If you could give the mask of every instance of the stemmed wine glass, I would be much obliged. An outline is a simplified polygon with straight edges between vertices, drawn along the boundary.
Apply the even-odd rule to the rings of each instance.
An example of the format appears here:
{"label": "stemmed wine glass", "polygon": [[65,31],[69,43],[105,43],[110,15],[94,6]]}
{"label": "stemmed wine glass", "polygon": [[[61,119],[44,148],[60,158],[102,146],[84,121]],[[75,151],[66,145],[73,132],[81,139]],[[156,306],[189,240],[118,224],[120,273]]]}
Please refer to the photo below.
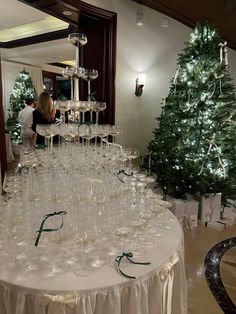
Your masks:
{"label": "stemmed wine glass", "polygon": [[114,125],[111,125],[110,128],[110,134],[112,137],[112,143],[115,143],[115,137],[121,133],[122,131],[120,128]]}
{"label": "stemmed wine glass", "polygon": [[89,146],[90,141],[94,136],[95,135],[91,132],[91,128],[90,125],[83,124],[79,126],[79,135],[87,141],[87,149]]}
{"label": "stemmed wine glass", "polygon": [[71,101],[63,101],[59,100],[58,102],[57,100],[57,106],[61,113],[62,119],[62,123],[65,124],[65,112],[71,109]]}
{"label": "stemmed wine glass", "polygon": [[96,114],[96,119],[95,123],[98,124],[99,116],[99,112],[100,112],[106,109],[106,102],[98,102],[97,102],[95,107],[94,105],[94,110]]}
{"label": "stemmed wine glass", "polygon": [[[85,200],[80,203],[80,213],[76,212],[74,217],[75,221],[75,234],[73,240],[74,244],[77,248],[77,261],[73,271],[76,276],[89,276],[93,272],[93,268],[88,260],[88,253],[90,248],[93,244],[95,240],[95,235],[91,227],[93,218],[92,214],[91,207]],[[90,181],[86,180],[84,182],[86,189],[83,193],[90,195]],[[84,218],[89,216],[91,216],[91,220],[86,219]]]}
{"label": "stemmed wine glass", "polygon": [[78,135],[78,126],[75,124],[63,124],[59,126],[59,135],[63,137],[65,141],[70,143],[73,139],[74,138]]}
{"label": "stemmed wine glass", "polygon": [[[104,213],[104,208],[107,201],[107,190],[106,190],[104,182],[101,180],[93,177],[90,179],[91,183],[91,188],[90,199],[94,206],[94,208],[97,214],[97,231],[98,235],[102,236],[102,229]],[[101,241],[97,241],[98,243],[98,250],[97,254],[93,254],[95,258],[92,265],[95,267],[100,267],[104,265],[105,264],[105,260],[102,253]]]}
{"label": "stemmed wine glass", "polygon": [[[94,69],[85,69],[85,70],[82,76],[82,79],[86,80],[88,83],[88,101],[90,102],[92,100],[91,93],[91,81],[97,78],[98,76],[98,71]],[[92,123],[92,111],[90,111],[90,120]]]}
{"label": "stemmed wine glass", "polygon": [[81,47],[86,44],[87,44],[87,36],[85,34],[79,33],[70,33],[68,37],[68,41],[73,45],[77,47]]}
{"label": "stemmed wine glass", "polygon": [[51,152],[52,152],[53,142],[53,137],[58,134],[58,126],[55,124],[40,124],[36,126],[36,132],[42,136],[44,136],[48,141],[48,153]]}

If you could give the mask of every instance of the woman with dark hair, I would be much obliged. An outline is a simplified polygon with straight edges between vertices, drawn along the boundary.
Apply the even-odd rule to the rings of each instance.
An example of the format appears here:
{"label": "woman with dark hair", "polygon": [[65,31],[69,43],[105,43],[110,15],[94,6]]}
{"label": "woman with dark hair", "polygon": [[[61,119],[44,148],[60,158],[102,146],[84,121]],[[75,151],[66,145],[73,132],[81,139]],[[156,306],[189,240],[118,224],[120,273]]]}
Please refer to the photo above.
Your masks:
{"label": "woman with dark hair", "polygon": [[[42,92],[39,96],[36,108],[33,112],[33,120],[32,129],[35,133],[37,124],[50,124],[55,123],[57,118],[60,118],[60,111],[58,110],[54,107],[52,97],[46,92]],[[40,135],[37,133],[36,145],[37,144],[44,144],[44,137]]]}

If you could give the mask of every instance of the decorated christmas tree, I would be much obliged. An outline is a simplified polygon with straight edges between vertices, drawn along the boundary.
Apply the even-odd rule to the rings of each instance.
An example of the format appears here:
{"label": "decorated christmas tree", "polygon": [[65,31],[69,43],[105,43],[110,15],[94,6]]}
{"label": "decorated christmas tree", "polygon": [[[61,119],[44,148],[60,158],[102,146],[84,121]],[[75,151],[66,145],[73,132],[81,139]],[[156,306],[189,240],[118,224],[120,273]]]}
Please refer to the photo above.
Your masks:
{"label": "decorated christmas tree", "polygon": [[168,96],[163,100],[161,116],[157,118],[158,125],[154,132],[154,138],[148,146],[152,156],[151,167],[153,171],[157,173],[157,179],[164,193],[178,198],[185,197],[187,193],[194,194],[221,193],[226,197],[235,197],[236,181],[236,101],[234,91],[234,86],[228,70],[228,63],[226,42],[222,41],[216,30],[207,23],[197,25],[183,51],[177,61],[177,72],[171,82]]}
{"label": "decorated christmas tree", "polygon": [[18,114],[26,105],[26,99],[28,98],[32,98],[37,99],[37,95],[32,79],[27,71],[25,69],[19,73],[16,79],[14,84],[12,93],[10,97],[10,103],[9,116],[6,123],[6,129],[10,135],[11,140],[15,143],[19,143],[21,142],[20,131],[20,125],[18,119]]}

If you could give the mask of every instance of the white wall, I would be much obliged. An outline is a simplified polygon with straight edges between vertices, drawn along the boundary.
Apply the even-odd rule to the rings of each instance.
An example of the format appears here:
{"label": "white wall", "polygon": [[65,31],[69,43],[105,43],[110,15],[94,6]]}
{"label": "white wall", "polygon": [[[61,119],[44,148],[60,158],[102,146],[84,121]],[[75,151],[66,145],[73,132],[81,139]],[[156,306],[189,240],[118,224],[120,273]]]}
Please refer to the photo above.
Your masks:
{"label": "white wall", "polygon": [[[168,17],[151,9],[140,5],[132,1],[122,0],[84,0],[85,2],[117,13],[117,52],[116,87],[116,124],[122,128],[124,132],[116,139],[119,143],[139,149],[141,154],[145,153],[149,142],[153,136],[152,132],[158,123],[155,119],[160,113],[161,109],[161,99],[167,96],[169,88],[170,79],[175,76],[176,68],[176,63],[178,55],[185,46],[185,42],[189,41],[189,36],[192,30],[181,23],[169,18],[169,28],[161,28],[161,19]],[[135,80],[139,72],[146,72],[146,83],[141,97],[134,96],[135,84]],[[230,68],[231,74],[236,86],[236,51],[228,49]],[[141,28],[136,25],[136,15],[138,11],[142,11],[144,18],[144,24]]]}

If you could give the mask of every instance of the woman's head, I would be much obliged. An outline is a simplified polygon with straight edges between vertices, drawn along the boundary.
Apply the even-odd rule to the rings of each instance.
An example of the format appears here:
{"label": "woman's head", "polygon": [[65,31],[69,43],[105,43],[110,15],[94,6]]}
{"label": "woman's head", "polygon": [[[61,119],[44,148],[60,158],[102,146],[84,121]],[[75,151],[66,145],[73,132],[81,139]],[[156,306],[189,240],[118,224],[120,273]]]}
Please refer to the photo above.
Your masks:
{"label": "woman's head", "polygon": [[49,123],[52,119],[53,101],[51,96],[46,92],[42,92],[39,96],[37,104],[37,108],[48,121]]}

